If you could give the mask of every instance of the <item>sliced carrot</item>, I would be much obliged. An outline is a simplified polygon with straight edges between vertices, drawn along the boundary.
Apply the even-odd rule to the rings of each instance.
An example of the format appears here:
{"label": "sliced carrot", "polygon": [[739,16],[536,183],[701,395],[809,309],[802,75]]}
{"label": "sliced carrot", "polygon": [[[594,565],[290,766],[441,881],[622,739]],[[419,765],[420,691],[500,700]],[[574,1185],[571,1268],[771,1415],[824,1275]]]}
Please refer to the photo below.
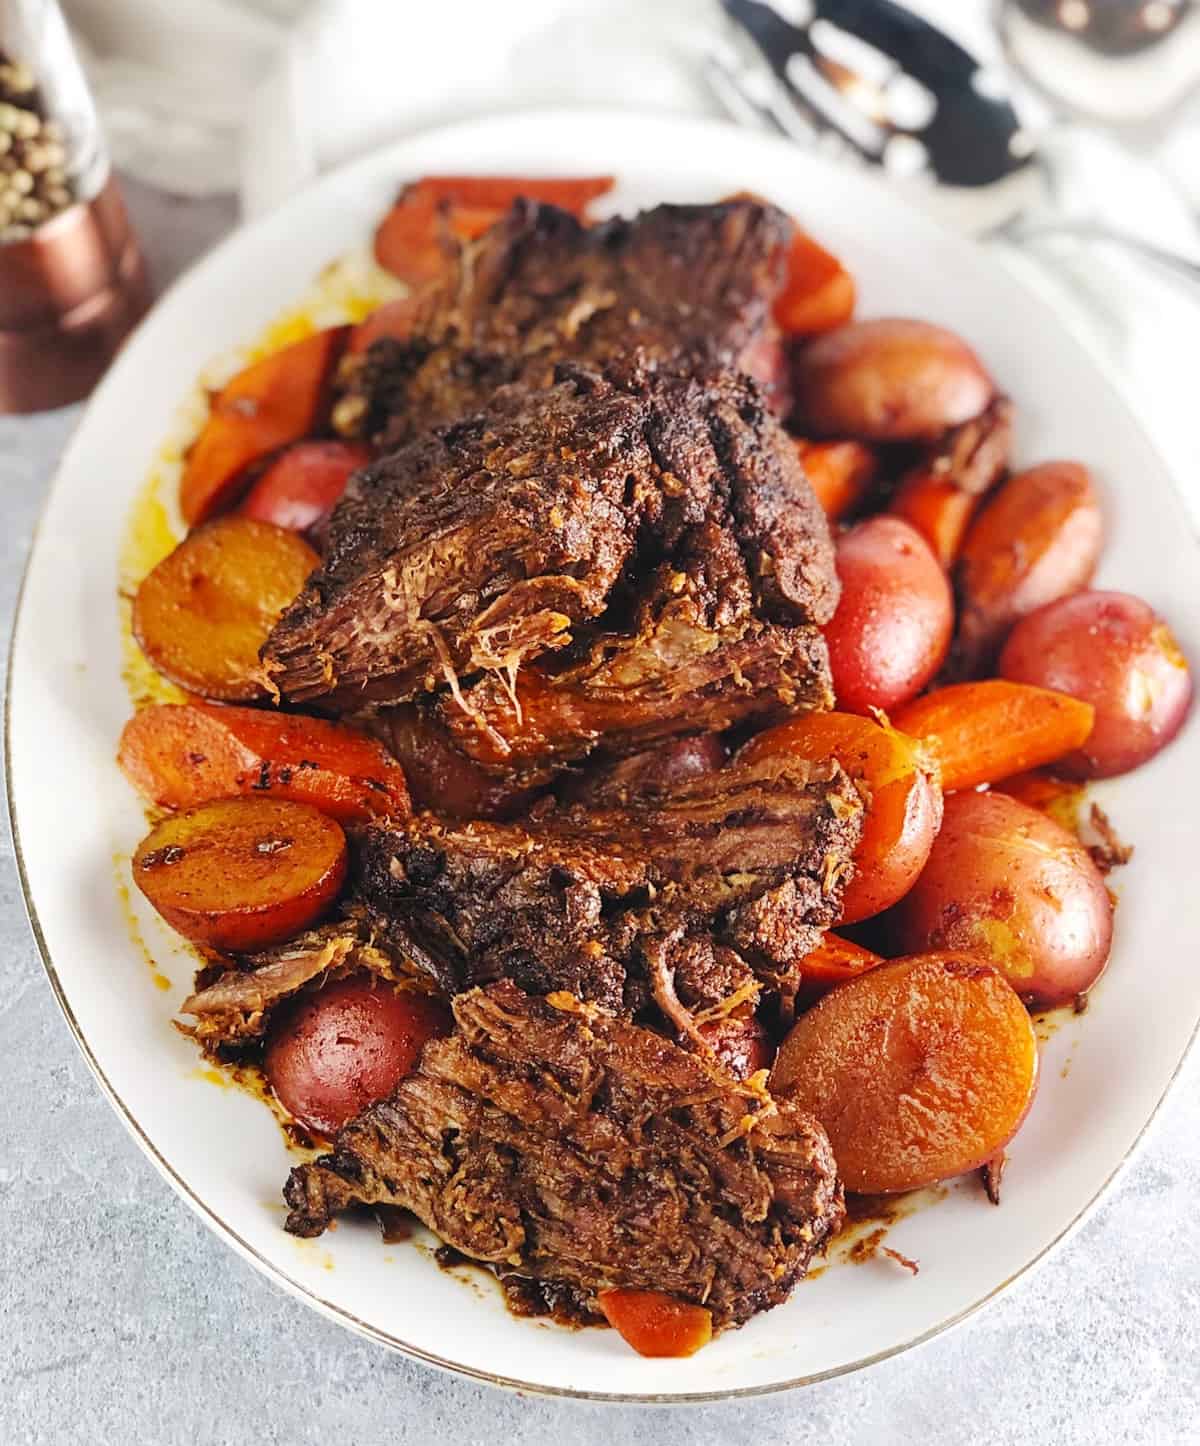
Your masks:
{"label": "sliced carrot", "polygon": [[941,819],[942,799],[923,752],[915,740],[893,728],[855,714],[833,711],[792,719],[754,737],[743,746],[738,758],[751,762],[780,752],[815,762],[834,757],[866,794],[868,802],[862,833],[854,857],[854,872],[844,889],[841,923],[853,923],[872,916],[896,903],[914,883],[928,859]]}
{"label": "sliced carrot", "polygon": [[879,471],[879,460],[875,450],[863,443],[849,440],[821,442],[799,439],[796,444],[799,456],[810,484],[826,516],[832,521],[838,520],[855,509],[865,498]]}
{"label": "sliced carrot", "polygon": [[184,809],[216,799],[241,795],[268,796],[310,803],[341,822],[361,822],[376,816],[406,816],[411,809],[403,769],[378,742],[350,727],[322,720],[256,709],[195,703],[180,705],[153,705],[140,710],[123,728],[117,763],[133,784],[150,802],[172,809]]}
{"label": "sliced carrot", "polygon": [[224,951],[251,952],[283,942],[318,920],[333,905],[347,874],[347,843],[340,825],[306,804],[259,798],[243,798],[210,802],[162,820],[140,844],[132,861],[133,879],[162,917],[187,939]]}
{"label": "sliced carrot", "polygon": [[243,370],[213,397],[209,419],[186,458],[180,493],[181,510],[188,526],[198,526],[235,503],[248,480],[248,468],[278,449],[307,436],[323,427],[330,398],[330,384],[333,368],[348,338],[349,326],[321,330]]}
{"label": "sliced carrot", "polygon": [[888,511],[910,523],[925,538],[942,568],[949,568],[957,558],[969,524],[982,499],[965,491],[954,483],[925,468],[918,468],[906,475],[889,504]]}
{"label": "sliced carrot", "polygon": [[320,558],[298,534],[245,516],[225,516],[192,533],[148,574],[138,589],[131,612],[134,637],[152,665],[168,679],[203,697],[244,702],[266,697],[268,692],[258,654],[276,620],[298,594]]}
{"label": "sliced carrot", "polygon": [[1084,744],[1092,728],[1094,711],[1091,705],[1064,694],[1029,685],[991,679],[942,687],[899,709],[891,721],[897,729],[928,742],[940,765],[944,790],[974,788],[1054,761]]}
{"label": "sliced carrot", "polygon": [[546,178],[430,176],[407,186],[376,229],[374,252],[379,264],[415,288],[436,280],[444,273],[454,240],[474,240],[496,222],[519,196],[561,207],[584,219],[588,203],[612,189],[612,177]]}
{"label": "sliced carrot", "polygon": [[828,931],[820,944],[805,957],[801,966],[802,980],[801,993],[807,1001],[826,993],[830,988],[855,978],[885,961],[882,957],[854,942]]}
{"label": "sliced carrot", "polygon": [[712,1339],[712,1318],[709,1309],[684,1302],[661,1291],[619,1288],[612,1288],[598,1292],[597,1302],[608,1321],[635,1351],[646,1357],[688,1357]]}
{"label": "sliced carrot", "polygon": [[797,228],[789,249],[787,282],[774,304],[774,316],[780,327],[789,334],[804,335],[826,331],[848,322],[855,311],[856,290],[853,278],[840,261],[806,233]]}

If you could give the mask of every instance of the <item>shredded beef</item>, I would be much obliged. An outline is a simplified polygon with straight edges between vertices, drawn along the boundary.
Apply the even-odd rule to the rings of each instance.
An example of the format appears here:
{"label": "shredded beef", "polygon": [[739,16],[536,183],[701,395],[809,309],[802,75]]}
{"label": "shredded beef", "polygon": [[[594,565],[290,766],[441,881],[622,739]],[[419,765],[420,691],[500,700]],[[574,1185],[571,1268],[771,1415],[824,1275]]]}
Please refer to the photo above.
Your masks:
{"label": "shredded beef", "polygon": [[646,1030],[563,995],[532,999],[507,980],[456,999],[454,1035],[427,1044],[416,1072],[339,1132],[333,1153],[293,1170],[285,1188],[290,1232],[306,1237],[321,1233],[337,1213],[356,1205],[390,1204],[410,1210],[455,1249],[504,1271],[573,1288],[586,1300],[610,1286],[657,1289],[708,1307],[719,1330],[782,1301],[844,1217],[842,1195],[827,1137],[813,1118],[751,1086],[737,1084],[718,1068]]}

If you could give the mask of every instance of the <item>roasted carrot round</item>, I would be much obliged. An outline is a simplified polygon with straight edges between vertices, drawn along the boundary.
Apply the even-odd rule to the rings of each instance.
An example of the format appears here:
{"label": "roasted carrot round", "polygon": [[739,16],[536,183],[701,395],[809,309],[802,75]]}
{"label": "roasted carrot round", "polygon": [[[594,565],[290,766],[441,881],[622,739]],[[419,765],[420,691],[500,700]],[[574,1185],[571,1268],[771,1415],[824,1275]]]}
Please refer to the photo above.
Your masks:
{"label": "roasted carrot round", "polygon": [[971,788],[1055,761],[1082,745],[1092,731],[1094,711],[1091,705],[1062,693],[1034,686],[992,679],[942,687],[904,706],[891,719],[896,728],[927,743],[940,765],[943,789],[948,790]]}
{"label": "roasted carrot round", "polygon": [[309,805],[281,800],[243,798],[208,803],[169,817],[156,826],[135,851],[132,869],[134,881],[163,918],[187,939],[224,951],[249,952],[281,943],[315,922],[331,907],[347,877],[347,844],[341,826]]}
{"label": "roasted carrot round", "polygon": [[854,857],[855,870],[844,891],[841,923],[857,922],[891,906],[908,891],[926,863],[941,820],[941,793],[918,746],[904,734],[859,715],[835,712],[799,717],[756,736],[745,745],[740,756],[750,762],[780,751],[815,762],[834,757],[867,795],[867,808],[861,838]]}
{"label": "roasted carrot round", "polygon": [[295,533],[246,517],[225,517],[190,535],[143,580],[133,604],[132,624],[136,641],[156,669],[177,684],[204,697],[247,702],[267,695],[258,653],[270,630],[286,606],[292,602],[319,561],[316,553]]}
{"label": "roasted carrot round", "polygon": [[380,743],[353,728],[323,720],[257,709],[193,703],[181,705],[154,705],[141,709],[123,728],[117,763],[136,788],[151,802],[175,810],[218,799],[250,794],[310,803],[341,822],[359,822],[380,815],[406,816],[410,808],[403,769]]}
{"label": "roasted carrot round", "polygon": [[209,419],[188,454],[181,483],[180,506],[188,526],[198,526],[237,501],[246,484],[249,467],[284,446],[308,436],[322,424],[329,401],[332,372],[350,331],[345,325],[316,332],[244,369],[213,397]]}
{"label": "roasted carrot round", "polygon": [[797,1022],[779,1050],[771,1080],[772,1093],[806,1107],[826,1128],[846,1188],[861,1193],[882,1193],[918,1188],[980,1167],[1004,1149],[1024,1119],[1036,1089],[1038,1053],[1031,1020],[1013,989],[982,955],[936,953],[889,961],[831,992]]}
{"label": "roasted carrot round", "polygon": [[608,1321],[635,1351],[646,1357],[688,1357],[712,1339],[712,1318],[708,1309],[679,1300],[663,1292],[637,1289],[612,1288],[598,1292],[597,1302]]}

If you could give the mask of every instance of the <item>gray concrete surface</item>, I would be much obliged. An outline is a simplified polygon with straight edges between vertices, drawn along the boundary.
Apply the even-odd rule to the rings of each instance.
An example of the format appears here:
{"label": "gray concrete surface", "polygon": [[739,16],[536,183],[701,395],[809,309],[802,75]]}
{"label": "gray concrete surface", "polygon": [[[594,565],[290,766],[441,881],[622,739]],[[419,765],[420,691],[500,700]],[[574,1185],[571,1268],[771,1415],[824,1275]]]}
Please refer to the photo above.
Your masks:
{"label": "gray concrete surface", "polygon": [[[345,1446],[514,1442],[580,1446],[638,1440],[644,1446],[713,1441],[729,1446],[872,1443],[1170,1443],[1200,1440],[1200,1057],[1194,1057],[1121,1183],[1073,1240],[1040,1270],[948,1337],[858,1375],[760,1402],[647,1411],[520,1398],[434,1372],[349,1335],[282,1294],[211,1236],[153,1170],[119,1124],[78,1055],[47,986],[25,920],[6,834],[0,901],[0,1446],[133,1446],[300,1446],[337,1441]],[[0,419],[0,610],[5,648],[19,577],[43,490],[77,415],[71,410],[27,420]],[[139,190],[130,198],[160,280],[173,275],[229,225],[233,210],[223,203],[176,203]]]}

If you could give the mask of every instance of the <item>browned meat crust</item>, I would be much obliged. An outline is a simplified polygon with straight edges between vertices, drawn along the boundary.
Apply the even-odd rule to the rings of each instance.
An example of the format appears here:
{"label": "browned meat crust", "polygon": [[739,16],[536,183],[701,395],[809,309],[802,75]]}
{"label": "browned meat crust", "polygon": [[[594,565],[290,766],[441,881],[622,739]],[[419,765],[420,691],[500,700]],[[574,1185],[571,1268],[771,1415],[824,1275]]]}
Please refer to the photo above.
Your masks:
{"label": "browned meat crust", "polygon": [[253,1042],[265,1035],[272,1013],[281,1003],[309,987],[316,987],[350,973],[368,972],[395,983],[403,982],[425,990],[431,987],[427,973],[410,964],[401,956],[377,947],[368,924],[359,914],[351,912],[346,918],[309,931],[281,947],[220,967],[207,966],[199,972],[196,991],[183,1002],[180,1013],[192,1016],[196,1023],[181,1027],[206,1047]]}
{"label": "browned meat crust", "polygon": [[[327,561],[276,627],[263,652],[267,669],[287,699],[348,713],[427,695],[463,753],[502,772],[579,758],[598,742],[629,752],[661,738],[783,711],[827,707],[833,699],[820,627],[837,603],[830,534],[788,440],[764,410],[752,383],[730,376],[699,382],[635,372],[610,379],[576,371],[543,393],[509,389],[494,398],[487,411],[419,441],[356,475],[333,520]],[[538,689],[547,707],[525,709],[519,701],[524,686]]]}
{"label": "browned meat crust", "polygon": [[843,1218],[843,1199],[827,1137],[813,1118],[749,1085],[737,1085],[719,1069],[650,1032],[563,995],[534,1000],[506,981],[455,1000],[456,1032],[425,1047],[417,1072],[340,1131],[333,1154],[293,1170],[285,1189],[289,1232],[308,1237],[322,1232],[335,1214],[353,1205],[386,1203],[409,1209],[461,1253],[520,1275],[563,1283],[588,1296],[610,1286],[655,1288],[708,1307],[719,1329],[781,1302]]}
{"label": "browned meat crust", "polygon": [[534,994],[566,989],[617,1012],[636,1013],[654,1003],[679,1027],[672,980],[709,969],[701,958],[738,959],[735,977],[706,991],[693,983],[692,996],[701,1007],[717,1006],[736,993],[742,1001],[760,985],[790,1000],[801,960],[837,916],[842,888],[861,826],[861,799],[837,763],[813,764],[773,757],[671,782],[668,792],[602,808],[581,804],[542,807],[524,824],[444,822],[428,815],[369,827],[358,847],[357,886],[387,948],[422,964],[448,994],[506,976]]}
{"label": "browned meat crust", "polygon": [[617,218],[589,229],[556,207],[521,199],[486,235],[458,251],[445,284],[430,292],[410,342],[377,341],[349,393],[362,399],[363,424],[387,448],[479,410],[498,386],[516,382],[535,389],[549,385],[556,363],[566,360],[602,365],[638,352],[655,368],[687,373],[739,366],[752,372],[776,339],[771,307],[784,282],[792,222],[779,210],[749,199],[704,206],[660,206],[631,219]]}

